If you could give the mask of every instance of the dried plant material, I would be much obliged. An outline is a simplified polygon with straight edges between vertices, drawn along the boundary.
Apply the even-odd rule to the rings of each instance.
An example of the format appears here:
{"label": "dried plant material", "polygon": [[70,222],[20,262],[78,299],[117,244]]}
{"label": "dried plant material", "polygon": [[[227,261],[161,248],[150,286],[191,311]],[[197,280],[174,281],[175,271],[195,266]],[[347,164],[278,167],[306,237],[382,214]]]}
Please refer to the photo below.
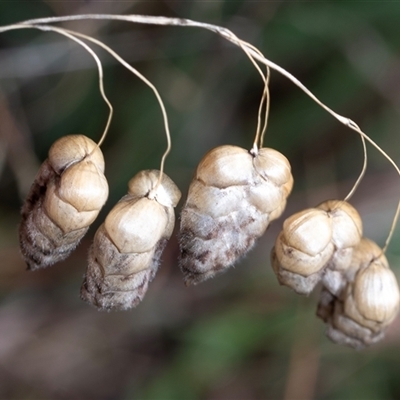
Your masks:
{"label": "dried plant material", "polygon": [[[359,347],[375,342],[383,336],[383,329],[394,317],[397,312],[399,299],[397,282],[382,258],[392,237],[400,212],[400,201],[382,252],[366,259],[368,244],[358,245],[361,230],[354,213],[343,203],[334,202],[311,209],[309,215],[294,221],[288,229],[280,235],[272,255],[273,266],[280,282],[293,288],[300,293],[308,293],[322,279],[324,287],[317,313],[329,323],[330,337],[337,341]],[[253,175],[241,175],[241,166],[225,163],[229,169],[246,183],[226,183],[224,179],[219,181],[219,170],[225,168],[216,162],[217,184],[199,176],[191,189],[192,201],[185,213],[181,238],[182,266],[187,284],[197,283],[223,270],[250,247],[270,222],[281,215],[293,183],[292,176],[287,180],[281,170],[281,159],[271,154],[266,164],[260,154],[255,154],[252,167],[270,185],[268,189],[253,179]],[[81,184],[73,168],[65,176],[64,188],[57,186],[64,168],[57,172],[55,166],[48,163],[42,167],[23,214],[20,237],[24,255],[29,259],[28,266],[33,269],[47,265],[65,257],[76,244],[98,212],[99,205],[89,202],[80,209],[81,198],[94,189]],[[1,31],[30,28],[56,32],[72,39],[88,51],[98,64],[100,93],[110,109],[107,124],[100,142],[104,139],[111,121],[113,109],[104,92],[103,73],[100,59],[80,38],[100,46],[152,88],[160,104],[166,130],[168,146],[162,158],[160,170],[171,147],[171,141],[165,108],[155,87],[106,45],[90,36],[50,25],[56,22],[89,19],[122,20],[137,23],[199,27],[218,34],[243,50],[260,74],[265,85],[259,109],[254,149],[261,147],[266,130],[270,104],[269,93],[270,68],[282,74],[300,88],[315,102],[340,122],[360,135],[364,151],[363,168],[355,184],[345,199],[349,199],[361,181],[367,165],[366,139],[393,165],[399,176],[400,171],[395,162],[351,120],[336,113],[323,103],[296,78],[281,67],[265,58],[261,51],[249,43],[243,41],[227,29],[219,26],[186,19],[136,15],[110,15],[89,14],[35,19],[2,27]],[[138,274],[147,273],[147,266],[159,258],[164,244],[164,214],[138,200],[136,210],[127,212],[124,204],[116,208],[114,219],[108,219],[98,232],[98,258],[112,263],[121,253],[137,256],[131,271]],[[153,235],[137,235],[135,230],[125,226],[125,219],[137,219],[139,225],[146,225],[141,213],[150,208],[160,225],[152,226]],[[331,231],[323,224],[309,243],[302,239],[311,233],[309,221],[323,219],[318,213],[322,209],[331,219]],[[141,250],[153,244],[153,237],[163,237],[156,244],[154,253]],[[142,297],[153,274],[152,272],[138,290]],[[135,237],[136,246],[126,239],[131,233]],[[154,192],[142,196],[154,201]],[[81,190],[82,197],[76,198],[75,188]],[[246,211],[236,209],[238,204],[248,207]],[[235,186],[246,186],[249,190],[239,191]],[[109,245],[110,239],[115,247],[108,252]],[[98,268],[99,280],[105,270]],[[263,73],[260,63],[267,67],[267,72]],[[266,202],[265,192],[270,195]],[[90,176],[90,167],[85,173]]]}
{"label": "dried plant material", "polygon": [[[328,325],[326,335],[335,343],[352,347],[359,350],[378,342],[384,338],[384,332],[379,330],[375,331],[368,329],[357,323],[346,315],[343,309],[343,303],[336,298],[330,305],[332,312],[329,316],[327,321]],[[321,317],[321,313],[316,315]]]}
{"label": "dried plant material", "polygon": [[343,274],[349,273],[350,265],[352,261],[353,253],[354,248],[360,243],[362,236],[362,220],[356,209],[347,202],[336,200],[330,200],[320,204],[317,208],[326,211],[332,220],[332,240],[335,250],[331,258],[323,275],[323,283],[329,290],[332,294],[339,294],[347,281],[342,279]]}
{"label": "dried plant material", "polygon": [[156,170],[147,170],[140,172],[130,180],[128,194],[119,201],[110,212],[96,233],[94,240],[89,252],[88,266],[81,290],[81,298],[101,310],[125,310],[136,306],[143,299],[149,284],[155,276],[159,265],[162,252],[173,231],[175,222],[174,208],[177,204],[181,196],[180,191],[170,178],[164,174],[158,186],[160,172]]}
{"label": "dried plant material", "polygon": [[329,200],[320,204],[317,208],[326,211],[329,216],[332,220],[332,242],[335,247],[335,252],[329,264],[329,268],[337,270],[345,270],[350,263],[353,249],[360,242],[362,235],[362,220],[356,209],[347,202],[336,200]]}
{"label": "dried plant material", "polygon": [[332,220],[332,239],[336,248],[343,248],[355,246],[359,244],[362,233],[362,221],[356,209],[347,202],[339,200],[328,200],[317,206],[317,208],[326,211]]}
{"label": "dried plant material", "polygon": [[328,324],[327,335],[335,342],[348,345],[355,348],[360,349],[375,343],[383,338],[385,329],[394,319],[398,313],[400,298],[400,293],[396,278],[388,265],[386,258],[379,247],[373,242],[363,237],[360,243],[354,250],[351,264],[343,274],[343,279],[347,284],[337,296],[331,293],[325,287],[318,308],[317,315]]}
{"label": "dried plant material", "polygon": [[70,135],[62,138],[55,142],[50,149],[48,157],[42,165],[31,188],[21,212],[22,218],[19,231],[21,251],[29,269],[34,270],[50,266],[57,262],[65,259],[75,249],[104,204],[108,196],[108,186],[104,173],[104,159],[100,149],[92,140],[82,135]]}
{"label": "dried plant material", "polygon": [[282,232],[278,235],[271,257],[273,269],[277,275],[279,283],[290,287],[298,293],[303,294],[309,294],[320,280],[323,269],[331,258],[334,252],[334,246],[332,242],[332,222],[327,213],[322,210],[314,209],[308,209],[293,215],[284,221]]}
{"label": "dried plant material", "polygon": [[186,285],[197,284],[224,271],[248,251],[265,231],[271,221],[279,217],[284,209],[287,197],[292,189],[293,181],[288,160],[281,153],[269,148],[262,148],[254,155],[240,147],[226,145],[215,148],[205,155],[199,164],[190,187],[186,203],[181,213],[181,221],[179,237],[181,251],[180,258],[180,265]]}
{"label": "dried plant material", "polygon": [[285,220],[282,231],[278,236],[271,255],[272,266],[280,283],[290,287],[300,294],[309,294],[323,277],[326,282],[326,286],[335,287],[337,291],[343,285],[339,271],[344,270],[349,266],[352,258],[353,247],[359,243],[362,235],[362,223],[359,214],[349,203],[343,201],[331,200],[321,204],[316,208],[307,209],[297,213]]}

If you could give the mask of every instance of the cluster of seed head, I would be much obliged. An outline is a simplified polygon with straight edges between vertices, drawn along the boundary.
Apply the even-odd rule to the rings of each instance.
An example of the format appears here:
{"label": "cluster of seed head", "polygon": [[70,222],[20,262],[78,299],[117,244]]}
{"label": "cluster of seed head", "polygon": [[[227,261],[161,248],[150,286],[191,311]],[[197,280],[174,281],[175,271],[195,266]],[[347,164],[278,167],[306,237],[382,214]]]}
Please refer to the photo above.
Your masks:
{"label": "cluster of seed head", "polygon": [[[225,270],[248,251],[265,231],[271,221],[279,217],[283,211],[293,184],[289,161],[280,153],[268,147],[250,151],[234,146],[221,146],[212,150],[201,160],[189,189],[187,200],[182,212],[179,236],[180,248],[180,264],[186,284],[197,284]],[[164,174],[160,178],[160,171],[150,170],[138,173],[129,183],[129,192],[114,207],[96,233],[89,251],[88,265],[81,291],[81,298],[101,310],[126,309],[136,306],[143,298],[150,282],[156,274],[161,254],[174,228],[175,218],[173,209],[177,204],[181,195],[176,185]],[[49,266],[66,257],[84,235],[106,201],[108,188],[104,175],[104,160],[99,148],[89,139],[81,135],[63,137],[53,145],[49,153],[49,159],[45,161],[33,186],[32,191],[23,208],[21,228],[21,247],[31,269]],[[58,245],[49,258],[48,252],[54,248],[42,246],[42,242]],[[42,233],[47,234],[44,241]]]}
{"label": "cluster of seed head", "polygon": [[287,198],[292,188],[293,181],[289,161],[278,151],[268,148],[261,148],[255,153],[239,147],[226,145],[215,148],[205,155],[199,164],[189,188],[187,199],[181,213],[179,237],[180,249],[180,265],[186,285],[199,283],[224,271],[248,251],[265,231],[271,221],[279,217],[285,208]]}
{"label": "cluster of seed head", "polygon": [[[160,177],[160,171],[148,170],[138,173],[129,183],[129,191],[110,212],[96,234],[89,252],[88,265],[81,291],[81,298],[102,310],[112,310],[127,309],[135,306],[143,299],[149,283],[156,274],[161,254],[174,229],[175,217],[173,208],[178,202],[181,195],[179,190],[169,177],[164,174]],[[50,149],[48,158],[41,166],[22,209],[22,219],[19,230],[21,251],[29,269],[34,270],[50,266],[66,258],[76,247],[98,215],[108,196],[108,186],[104,173],[104,159],[99,147],[90,139],[82,135],[70,135],[57,140]]]}
{"label": "cluster of seed head", "polygon": [[316,207],[299,212],[290,217],[284,222],[282,231],[278,236],[271,255],[273,268],[280,283],[291,288],[300,294],[309,294],[319,282],[323,284],[317,311],[317,315],[327,323],[327,336],[335,342],[359,349],[374,343],[383,338],[385,329],[393,320],[398,312],[400,297],[397,281],[381,250],[376,244],[362,236],[362,221],[356,210],[347,202],[334,200],[325,202]]}
{"label": "cluster of seed head", "polygon": [[[356,209],[345,201],[332,200],[297,213],[285,220],[272,251],[272,265],[279,282],[300,294],[309,294],[318,283],[323,283],[317,314],[327,325],[327,336],[336,342],[360,349],[380,340],[398,312],[400,299],[399,287],[382,251],[376,244],[362,236],[362,221]],[[199,283],[223,272],[249,251],[271,222],[282,214],[293,185],[293,179],[289,162],[281,153],[269,148],[248,151],[239,147],[226,145],[215,148],[205,155],[199,164],[189,188],[187,199],[181,213],[179,236],[180,252],[179,261],[186,285]],[[141,302],[158,268],[163,250],[174,229],[175,219],[174,209],[182,196],[179,189],[168,176],[156,170],[146,170],[140,172],[130,180],[128,192],[112,209],[97,231],[89,251],[88,266],[81,289],[81,298],[101,310],[124,310],[134,307]],[[108,196],[108,186],[104,174],[104,159],[99,147],[84,135],[71,135],[58,140],[50,149],[48,159],[42,164],[22,210],[22,220],[19,231],[22,254],[30,270],[47,267],[66,258],[77,245],[99,213]]]}

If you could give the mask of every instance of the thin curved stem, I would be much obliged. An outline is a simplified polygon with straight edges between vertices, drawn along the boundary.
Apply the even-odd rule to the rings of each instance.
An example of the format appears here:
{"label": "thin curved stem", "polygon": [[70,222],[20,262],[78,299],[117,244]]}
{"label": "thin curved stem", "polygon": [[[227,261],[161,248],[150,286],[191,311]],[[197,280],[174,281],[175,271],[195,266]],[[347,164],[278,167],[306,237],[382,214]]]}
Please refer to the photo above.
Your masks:
{"label": "thin curved stem", "polygon": [[366,144],[365,140],[363,136],[360,136],[361,138],[362,143],[363,147],[363,157],[364,155],[363,166],[361,172],[358,178],[350,191],[345,198],[344,201],[348,201],[353,195],[361,182],[365,174],[367,166],[367,151]]}
{"label": "thin curved stem", "polygon": [[101,47],[114,57],[118,61],[126,68],[134,74],[140,79],[147,85],[151,88],[155,95],[161,109],[165,130],[167,142],[167,147],[161,159],[160,171],[160,175],[157,183],[154,189],[156,191],[161,182],[164,169],[165,161],[171,149],[171,136],[169,127],[168,118],[165,106],[159,93],[155,86],[143,75],[122,58],[122,57],[109,47],[102,42],[96,39],[81,33],[66,29],[62,29],[70,34],[75,36],[80,37],[93,43]]}
{"label": "thin curved stem", "polygon": [[[257,63],[252,56],[247,50],[247,47],[251,48],[255,51],[262,55],[262,53],[255,47],[249,44],[238,39],[240,46],[260,74],[264,84],[264,87],[258,111],[256,133],[251,152],[254,156],[258,154],[258,149],[262,147],[262,139],[260,139],[260,135],[262,137],[265,132],[267,124],[268,113],[269,109],[269,94],[268,87],[270,72],[269,67],[267,66],[265,75]],[[261,130],[262,120],[262,112],[266,99],[267,103],[266,107],[267,111],[265,117],[263,127]]]}
{"label": "thin curved stem", "polygon": [[43,31],[50,31],[55,32],[69,38],[77,43],[83,47],[94,59],[97,65],[99,77],[99,89],[102,97],[109,109],[109,113],[105,128],[101,137],[97,145],[99,148],[106,136],[110,126],[113,114],[113,109],[112,105],[106,95],[104,90],[103,77],[103,70],[102,65],[100,60],[94,51],[86,44],[64,29],[51,26],[35,24],[15,24],[13,25],[6,26],[4,27],[0,27],[0,33],[10,30],[21,29],[37,29]]}
{"label": "thin curved stem", "polygon": [[260,143],[259,145],[261,149],[262,148],[264,143],[264,139],[268,124],[269,113],[270,107],[270,95],[269,88],[270,70],[268,66],[267,68],[267,73],[265,85],[264,89],[265,103],[265,110],[264,125],[261,132]]}
{"label": "thin curved stem", "polygon": [[[256,134],[252,151],[255,155],[257,153],[257,149],[263,147],[264,138],[267,127],[268,121],[269,112],[270,104],[269,81],[270,77],[270,68],[266,65],[266,74],[264,74],[259,66],[247,49],[251,49],[262,57],[264,56],[261,51],[257,48],[251,44],[247,42],[240,39],[232,33],[235,37],[238,42],[241,49],[245,52],[248,57],[260,74],[262,78],[264,83],[264,87],[262,96],[259,107],[258,113]],[[265,102],[265,111],[264,122],[261,130],[261,115]]]}
{"label": "thin curved stem", "polygon": [[[228,29],[215,25],[195,21],[187,19],[162,17],[156,16],[134,15],[91,14],[33,19],[20,23],[23,24],[44,24],[67,21],[72,21],[88,19],[114,20],[145,24],[164,25],[191,27],[196,27],[209,30],[221,36],[225,39],[245,50],[246,54],[252,56],[252,60],[256,60],[270,68],[278,72],[290,80],[322,108],[329,113],[340,122],[357,133],[379,151],[392,165],[400,177],[400,172],[398,167],[394,161],[367,135],[350,119],[340,115],[335,112],[318,99],[313,93],[296,78],[283,68],[271,61],[265,58],[259,50],[239,39]],[[400,213],[400,200],[398,205],[390,233],[385,245],[384,250],[385,252],[391,238]],[[360,179],[359,177],[355,186],[357,186]],[[364,176],[362,171],[360,177]],[[0,26],[0,33],[2,28]]]}

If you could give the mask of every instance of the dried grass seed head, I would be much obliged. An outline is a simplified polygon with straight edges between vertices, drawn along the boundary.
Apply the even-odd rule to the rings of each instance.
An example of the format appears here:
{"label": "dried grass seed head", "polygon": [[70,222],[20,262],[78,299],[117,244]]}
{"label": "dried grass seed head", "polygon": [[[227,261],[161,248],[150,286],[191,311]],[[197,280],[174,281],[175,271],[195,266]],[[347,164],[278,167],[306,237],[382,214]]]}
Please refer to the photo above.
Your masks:
{"label": "dried grass seed head", "polygon": [[130,180],[128,193],[112,209],[96,233],[94,240],[89,252],[88,266],[81,290],[81,298],[101,310],[124,310],[134,307],[140,303],[146,293],[149,284],[156,274],[162,252],[173,231],[175,221],[174,208],[180,199],[180,191],[170,178],[164,174],[159,182],[160,171],[154,170],[140,171]]}
{"label": "dried grass seed head", "polygon": [[[385,329],[394,319],[398,313],[400,298],[399,287],[395,276],[388,266],[387,260],[382,251],[375,243],[368,239],[362,238],[359,244],[354,248],[352,261],[348,269],[343,272],[342,278],[346,283],[339,293],[332,293],[330,302],[326,302],[321,296],[317,314],[328,324],[327,335],[335,342],[352,346],[359,349],[375,343],[383,338]],[[324,292],[328,292],[325,287]]]}
{"label": "dried grass seed head", "polygon": [[293,215],[284,221],[283,229],[277,238],[271,257],[271,263],[280,283],[290,287],[300,294],[309,294],[322,278],[325,284],[335,292],[343,285],[340,274],[328,270],[344,270],[351,264],[353,247],[360,242],[362,231],[362,224],[361,219],[356,210],[347,202],[336,200],[329,200],[314,208],[304,210]]}
{"label": "dried grass seed head", "polygon": [[197,168],[189,190],[187,199],[182,211],[179,238],[181,250],[180,263],[186,285],[199,283],[225,270],[250,249],[258,238],[264,233],[271,220],[279,217],[283,210],[292,187],[293,181],[288,160],[278,152],[272,149],[262,148],[254,155],[241,147],[225,145],[213,149],[204,156]]}
{"label": "dried grass seed head", "polygon": [[102,153],[96,144],[90,139],[82,135],[70,135],[57,140],[49,150],[49,155],[42,165],[37,175],[22,209],[22,221],[20,225],[20,237],[21,251],[29,269],[33,270],[46,267],[65,259],[78,244],[98,214],[108,196],[108,186],[104,173],[104,161]]}

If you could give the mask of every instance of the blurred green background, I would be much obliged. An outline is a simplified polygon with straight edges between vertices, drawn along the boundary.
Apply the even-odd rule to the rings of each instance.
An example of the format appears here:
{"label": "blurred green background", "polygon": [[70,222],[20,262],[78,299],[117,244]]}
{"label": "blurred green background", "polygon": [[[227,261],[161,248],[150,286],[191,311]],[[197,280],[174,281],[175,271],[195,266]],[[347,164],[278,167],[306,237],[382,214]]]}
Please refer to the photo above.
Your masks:
{"label": "blurred green background", "polygon": [[[265,145],[285,153],[292,165],[295,185],[283,217],[272,225],[249,255],[224,275],[195,287],[184,288],[177,262],[178,248],[175,234],[162,257],[164,261],[142,304],[130,312],[100,313],[79,300],[79,289],[86,266],[86,253],[95,229],[115,202],[126,192],[127,181],[142,168],[157,168],[166,144],[160,110],[151,90],[103,51],[98,51],[105,70],[105,90],[115,109],[114,119],[103,147],[111,195],[99,218],[72,257],[54,267],[34,273],[27,272],[19,254],[17,232],[21,203],[52,142],[64,135],[80,132],[96,140],[100,137],[107,118],[107,109],[99,94],[96,65],[90,55],[73,42],[56,34],[27,30],[0,34],[0,399],[153,399],[157,400],[306,399],[400,399],[400,320],[395,320],[382,343],[361,352],[333,344],[324,335],[324,324],[314,316],[319,291],[306,299],[279,285],[270,267],[269,253],[285,216],[330,198],[345,198],[362,168],[362,149],[359,138],[314,103],[287,79],[272,71],[271,82],[271,110]],[[400,159],[400,2],[174,1],[43,1],[21,2],[0,2],[0,25],[4,25],[32,18],[82,13],[145,14],[190,18],[227,27],[243,39],[257,46],[268,58],[291,72],[331,108],[357,122],[397,163]],[[92,35],[108,44],[156,85],[164,99],[169,116],[173,147],[166,164],[166,172],[182,189],[183,197],[176,210],[179,215],[194,168],[207,150],[222,144],[236,144],[250,149],[255,131],[258,105],[263,88],[259,75],[242,51],[214,34],[196,28],[142,26],[121,22],[87,21],[61,25]],[[384,157],[369,146],[369,169],[352,202],[364,219],[365,234],[382,246],[389,231],[400,193],[399,177]],[[400,232],[397,228],[387,255],[396,275],[400,277]]]}

